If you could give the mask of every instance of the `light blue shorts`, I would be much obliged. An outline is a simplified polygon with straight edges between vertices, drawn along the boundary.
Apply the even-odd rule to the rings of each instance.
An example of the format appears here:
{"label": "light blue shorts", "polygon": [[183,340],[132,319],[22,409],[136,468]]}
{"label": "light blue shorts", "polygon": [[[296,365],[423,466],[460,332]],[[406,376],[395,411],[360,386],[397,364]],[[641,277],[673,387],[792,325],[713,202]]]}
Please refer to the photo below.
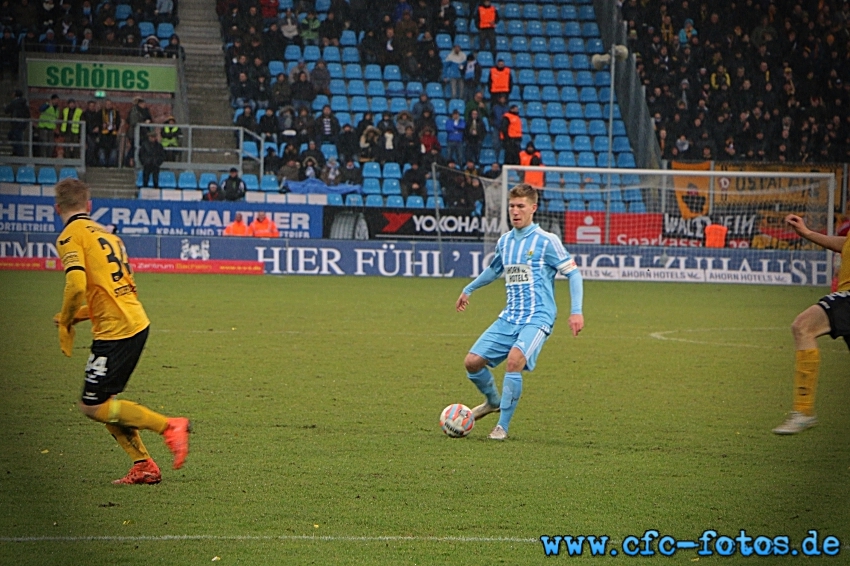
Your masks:
{"label": "light blue shorts", "polygon": [[533,371],[538,356],[551,331],[548,327],[541,327],[537,325],[523,325],[511,324],[499,318],[484,332],[470,349],[470,353],[477,355],[487,360],[489,367],[495,367],[506,359],[511,349],[515,347],[521,351],[526,359],[525,371]]}

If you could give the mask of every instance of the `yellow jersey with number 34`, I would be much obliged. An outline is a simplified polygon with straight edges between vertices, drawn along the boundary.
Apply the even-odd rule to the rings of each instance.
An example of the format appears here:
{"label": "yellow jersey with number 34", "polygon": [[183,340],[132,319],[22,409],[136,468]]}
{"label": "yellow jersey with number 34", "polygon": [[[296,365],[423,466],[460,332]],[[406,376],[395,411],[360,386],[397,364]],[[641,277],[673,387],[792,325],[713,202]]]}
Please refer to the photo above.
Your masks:
{"label": "yellow jersey with number 34", "polygon": [[57,250],[66,274],[75,270],[83,270],[86,277],[85,294],[92,326],[93,337],[97,340],[116,340],[131,337],[151,324],[138,298],[136,286],[124,244],[119,237],[107,231],[104,227],[83,214],[78,214],[69,219],[57,240]]}

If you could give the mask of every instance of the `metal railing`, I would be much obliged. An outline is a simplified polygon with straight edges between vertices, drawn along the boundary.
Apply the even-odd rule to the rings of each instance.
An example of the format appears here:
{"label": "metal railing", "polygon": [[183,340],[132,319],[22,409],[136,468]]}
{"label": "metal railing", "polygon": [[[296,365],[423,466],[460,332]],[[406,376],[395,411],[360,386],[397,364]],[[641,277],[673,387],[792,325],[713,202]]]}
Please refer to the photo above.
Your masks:
{"label": "metal railing", "polygon": [[60,130],[64,121],[53,121],[54,129],[37,127],[44,121],[36,119],[0,118],[0,162],[10,164],[33,165],[45,165],[65,167],[75,167],[81,172],[85,170],[86,126],[84,121],[78,122],[80,130],[79,134],[70,133],[71,125],[67,125],[65,134]]}

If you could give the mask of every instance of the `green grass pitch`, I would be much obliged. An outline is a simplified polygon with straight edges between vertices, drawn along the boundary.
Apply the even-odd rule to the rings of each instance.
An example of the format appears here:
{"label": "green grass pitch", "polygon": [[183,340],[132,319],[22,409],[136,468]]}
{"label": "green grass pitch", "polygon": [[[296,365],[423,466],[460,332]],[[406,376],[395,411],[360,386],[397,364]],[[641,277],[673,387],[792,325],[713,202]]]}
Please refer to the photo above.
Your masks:
{"label": "green grass pitch", "polygon": [[[850,358],[844,343],[821,338],[823,357],[818,403],[820,426],[792,438],[769,433],[790,407],[793,345],[788,327],[794,316],[821,296],[824,289],[586,282],[586,329],[576,340],[568,334],[568,285],[556,283],[562,316],[526,385],[506,443],[485,440],[496,418],[481,420],[467,439],[448,439],[436,424],[441,408],[453,402],[480,402],[461,365],[467,349],[503,308],[504,288],[498,283],[476,293],[466,314],[454,313],[460,280],[138,275],[141,297],[153,322],[151,339],[124,396],[171,415],[186,414],[196,426],[186,467],[174,472],[164,443],[150,432],[142,435],[165,476],[159,486],[112,486],[109,481],[124,474],[130,462],[102,426],[83,417],[76,408],[89,341],[88,322],[79,327],[73,359],[62,357],[50,318],[60,307],[63,278],[59,273],[0,273],[0,408],[0,564],[30,565],[133,564],[148,565],[233,564],[537,564],[569,557],[545,558],[539,535],[607,535],[616,542],[649,529],[691,540],[708,528],[727,535],[788,535],[796,545],[810,528],[842,539],[842,554],[825,562],[838,564],[850,557],[850,439]],[[672,558],[582,558],[582,563],[693,563],[696,551],[681,551]],[[708,564],[798,563],[800,558],[735,558],[700,558]]]}

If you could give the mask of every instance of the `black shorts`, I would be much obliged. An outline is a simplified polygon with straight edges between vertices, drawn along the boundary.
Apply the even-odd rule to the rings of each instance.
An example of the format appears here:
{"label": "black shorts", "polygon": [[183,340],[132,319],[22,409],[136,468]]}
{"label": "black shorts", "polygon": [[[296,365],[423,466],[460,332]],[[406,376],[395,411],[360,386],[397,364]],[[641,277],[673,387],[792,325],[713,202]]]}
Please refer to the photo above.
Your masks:
{"label": "black shorts", "polygon": [[85,370],[85,379],[81,399],[83,404],[92,406],[104,403],[111,397],[123,391],[139,360],[148,336],[149,326],[132,337],[118,340],[94,340],[91,347],[91,352]]}
{"label": "black shorts", "polygon": [[844,338],[850,349],[850,291],[832,293],[820,299],[818,305],[824,310],[828,317],[830,324],[830,336],[834,339],[840,337]]}

